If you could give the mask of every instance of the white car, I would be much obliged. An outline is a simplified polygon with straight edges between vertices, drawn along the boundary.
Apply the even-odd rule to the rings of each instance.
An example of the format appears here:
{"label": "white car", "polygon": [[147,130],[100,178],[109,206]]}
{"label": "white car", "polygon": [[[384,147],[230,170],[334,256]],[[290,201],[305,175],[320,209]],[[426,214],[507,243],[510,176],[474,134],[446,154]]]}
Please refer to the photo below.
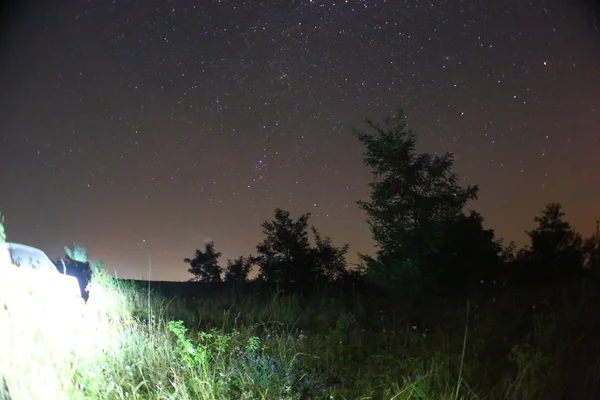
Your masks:
{"label": "white car", "polygon": [[0,303],[11,315],[16,314],[34,315],[54,318],[63,316],[70,317],[82,315],[85,302],[81,296],[81,292],[78,280],[74,277],[61,273],[43,251],[36,248],[20,244],[10,243],[0,243],[1,251],[8,251],[10,255],[10,263],[0,263]]}

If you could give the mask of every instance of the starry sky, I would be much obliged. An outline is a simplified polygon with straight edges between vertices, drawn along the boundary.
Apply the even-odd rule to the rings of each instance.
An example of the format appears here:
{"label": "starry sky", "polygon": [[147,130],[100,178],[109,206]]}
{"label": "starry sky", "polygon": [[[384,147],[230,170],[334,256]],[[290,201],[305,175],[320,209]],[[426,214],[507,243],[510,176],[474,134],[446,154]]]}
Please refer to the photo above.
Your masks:
{"label": "starry sky", "polygon": [[107,269],[127,278],[149,278],[148,255],[152,261],[151,280],[186,280],[191,277],[183,260],[211,239],[225,259],[253,253],[262,236],[260,222],[271,219],[276,206],[292,212],[293,218],[310,211],[312,223],[337,244],[350,243],[349,262],[356,262],[356,252],[374,252],[364,213],[354,203],[368,195],[369,174],[362,162],[362,146],[350,133],[366,116],[376,119],[404,107],[411,127],[418,135],[418,151],[456,153],[455,169],[464,184],[480,184],[480,199],[468,205],[486,217],[486,227],[495,229],[498,236],[524,244],[534,216],[550,201],[562,202],[569,220],[584,236],[592,233],[600,211],[600,34],[592,3],[561,0],[267,0],[263,1],[223,0],[51,0],[35,3],[17,2],[3,20],[0,41],[0,212],[5,213],[8,240],[40,247],[52,257],[64,254],[62,247],[75,241],[87,247],[90,258],[105,260]]}

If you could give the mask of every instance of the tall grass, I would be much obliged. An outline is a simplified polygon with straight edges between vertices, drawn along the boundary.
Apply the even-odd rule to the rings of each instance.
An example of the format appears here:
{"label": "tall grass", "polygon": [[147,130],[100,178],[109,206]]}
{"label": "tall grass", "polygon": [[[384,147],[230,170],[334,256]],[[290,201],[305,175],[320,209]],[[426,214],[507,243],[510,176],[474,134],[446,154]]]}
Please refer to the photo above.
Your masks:
{"label": "tall grass", "polygon": [[236,296],[191,299],[167,298],[149,291],[98,270],[93,274],[85,316],[69,324],[57,324],[55,319],[28,315],[19,318],[0,311],[0,399],[297,399],[532,399],[540,397],[558,347],[556,335],[561,324],[557,312],[535,317],[525,334],[514,334],[507,322],[489,316],[502,314],[497,304],[474,305],[467,315],[463,306],[439,312],[438,325],[425,327],[409,324],[392,324],[383,316],[370,315],[356,303],[339,301],[325,296],[306,297],[277,291],[267,299],[250,296],[240,301]]}

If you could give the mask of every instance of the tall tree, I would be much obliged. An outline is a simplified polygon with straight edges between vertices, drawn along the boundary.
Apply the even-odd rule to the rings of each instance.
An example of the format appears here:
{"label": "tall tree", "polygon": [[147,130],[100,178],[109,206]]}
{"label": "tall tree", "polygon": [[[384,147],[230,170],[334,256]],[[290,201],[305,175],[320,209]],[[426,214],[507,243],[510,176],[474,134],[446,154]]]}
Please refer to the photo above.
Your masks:
{"label": "tall tree", "polygon": [[310,244],[307,230],[310,213],[303,214],[295,221],[290,217],[290,213],[278,208],[275,211],[275,219],[271,221],[266,221],[262,224],[263,232],[267,237],[256,246],[258,255],[252,259],[259,267],[259,278],[271,282],[306,283],[312,280],[315,276],[316,268],[312,262]]}
{"label": "tall tree", "polygon": [[539,225],[535,230],[528,231],[527,233],[531,241],[531,253],[547,258],[553,257],[570,248],[576,240],[576,234],[569,223],[563,220],[565,214],[562,210],[562,205],[559,203],[548,203],[540,215],[534,217],[534,221]]}
{"label": "tall tree", "polygon": [[205,243],[205,248],[204,252],[198,249],[196,251],[193,259],[185,258],[183,262],[190,264],[190,268],[187,270],[194,276],[191,280],[195,281],[212,282],[222,282],[221,274],[223,269],[219,266],[218,259],[222,254],[215,251],[214,242]]}
{"label": "tall tree", "polygon": [[453,157],[450,153],[440,156],[425,153],[417,154],[415,149],[416,135],[409,129],[402,110],[385,117],[382,124],[366,119],[368,132],[354,129],[354,133],[365,147],[364,162],[374,176],[374,181],[370,183],[371,191],[369,200],[357,202],[364,211],[378,249],[376,259],[362,254],[363,264],[375,282],[389,288],[397,287],[401,283],[407,294],[413,295],[436,280],[427,271],[427,260],[437,252],[444,229],[462,215],[466,202],[477,198],[478,186],[460,187],[456,173],[452,173]]}
{"label": "tall tree", "polygon": [[334,245],[331,238],[326,236],[322,236],[313,225],[311,228],[315,239],[315,246],[312,250],[313,256],[312,255],[313,261],[319,270],[319,274],[325,277],[327,280],[332,281],[338,280],[346,276],[347,272],[345,258],[349,248],[348,244],[338,247]]}
{"label": "tall tree", "polygon": [[488,289],[494,286],[494,281],[501,278],[500,272],[502,247],[495,237],[494,231],[490,229],[484,229],[483,224],[484,218],[472,209],[468,215],[460,215],[452,224],[448,224],[445,230],[438,250],[428,262],[428,267],[433,270],[432,275],[437,278],[436,286],[440,292],[452,295],[466,295],[478,290]]}
{"label": "tall tree", "polygon": [[348,244],[337,248],[333,243],[331,238],[321,235],[315,227],[311,225],[311,230],[314,235],[315,247],[310,245],[308,226],[309,213],[303,214],[296,220],[292,219],[289,212],[277,208],[275,212],[275,219],[271,221],[265,221],[262,225],[266,238],[256,246],[258,255],[251,260],[259,266],[259,279],[271,282],[309,284],[320,278],[324,277],[328,280],[334,280],[342,277],[346,269],[345,256],[348,250]]}
{"label": "tall tree", "polygon": [[252,266],[252,261],[251,257],[247,258],[241,256],[234,260],[228,260],[226,268],[225,267],[224,281],[230,283],[240,283],[247,282],[249,273],[250,273]]}
{"label": "tall tree", "polygon": [[525,255],[525,260],[529,265],[527,272],[531,274],[526,280],[534,279],[538,281],[554,281],[578,275],[581,271],[583,261],[582,242],[581,235],[577,234],[568,222],[564,220],[565,214],[560,203],[548,203],[540,215],[534,217],[534,221],[538,224],[537,228],[527,232],[530,239],[530,246]]}

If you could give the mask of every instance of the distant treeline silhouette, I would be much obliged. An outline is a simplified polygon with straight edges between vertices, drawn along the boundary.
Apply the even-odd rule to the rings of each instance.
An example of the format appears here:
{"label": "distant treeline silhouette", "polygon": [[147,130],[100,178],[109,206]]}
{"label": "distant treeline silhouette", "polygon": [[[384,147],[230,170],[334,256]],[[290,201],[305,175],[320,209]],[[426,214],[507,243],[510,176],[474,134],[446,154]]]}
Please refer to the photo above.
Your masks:
{"label": "distant treeline silhouette", "polygon": [[293,219],[288,211],[276,208],[273,220],[262,223],[265,238],[256,246],[256,255],[229,260],[224,268],[218,262],[220,255],[213,242],[206,243],[203,250],[196,250],[194,257],[185,259],[193,276],[192,281],[237,284],[247,282],[253,268],[258,271],[254,281],[297,287],[309,287],[318,283],[363,282],[409,302],[416,301],[428,294],[463,297],[472,293],[510,286],[530,286],[572,281],[596,270],[600,264],[599,232],[585,239],[567,222],[560,203],[549,203],[534,220],[538,227],[527,232],[531,243],[519,250],[512,241],[506,245],[495,236],[494,230],[483,228],[484,217],[474,210],[464,211],[468,202],[477,199],[479,186],[460,186],[458,176],[453,172],[454,156],[449,153],[442,155],[415,152],[416,136],[408,126],[402,110],[377,123],[366,119],[367,132],[355,128],[354,135],[365,147],[363,162],[373,174],[369,199],[356,202],[365,213],[377,248],[375,255],[360,254],[359,268],[348,268],[346,261],[349,245],[335,246],[331,238],[321,235],[314,226],[309,226],[309,212]]}

